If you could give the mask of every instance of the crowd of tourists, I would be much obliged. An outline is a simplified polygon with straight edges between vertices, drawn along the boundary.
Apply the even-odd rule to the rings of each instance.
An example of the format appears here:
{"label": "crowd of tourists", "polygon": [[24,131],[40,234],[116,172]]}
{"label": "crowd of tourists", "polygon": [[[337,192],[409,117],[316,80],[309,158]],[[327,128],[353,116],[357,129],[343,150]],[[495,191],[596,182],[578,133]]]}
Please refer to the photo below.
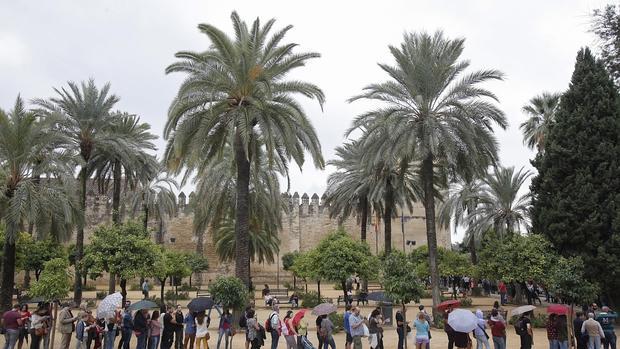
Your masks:
{"label": "crowd of tourists", "polygon": [[[129,304],[103,319],[97,319],[84,302],[75,316],[68,304],[64,304],[58,315],[57,324],[60,335],[60,349],[68,349],[74,336],[76,349],[208,349],[210,338],[210,312],[183,312],[182,306],[168,307],[163,311],[143,309],[134,312],[130,311]],[[238,326],[245,330],[245,349],[259,349],[269,341],[271,349],[277,349],[281,342],[286,349],[336,349],[334,337],[335,325],[327,314],[317,316],[315,322],[316,340],[308,337],[310,327],[306,318],[306,310],[280,312],[280,306],[276,303],[263,323],[258,320],[254,307],[247,307],[239,320]],[[25,345],[32,349],[48,349],[50,345],[50,331],[52,324],[51,307],[49,303],[40,303],[34,311],[30,312],[27,304],[17,305],[2,315],[2,327],[5,332],[4,349],[22,349]],[[460,332],[453,330],[448,321],[444,321],[444,330],[448,339],[448,349],[470,349],[475,345],[477,349],[490,349],[492,342],[494,349],[506,349],[508,325],[501,302],[496,301],[491,311],[485,315],[481,310],[476,310],[477,326],[472,332]],[[572,324],[577,349],[616,349],[614,326],[617,314],[604,305],[600,310],[596,304],[592,304],[583,312],[578,312]],[[348,303],[343,318],[343,329],[345,333],[345,349],[384,349],[384,327],[386,323],[381,307],[374,308],[367,317],[362,315],[359,307]],[[421,304],[411,323],[405,320],[406,316],[399,308],[395,315],[395,330],[398,337],[397,349],[403,349],[408,333],[412,335],[416,349],[430,349],[432,319]],[[567,316],[563,314],[549,314],[546,326],[549,349],[568,349],[570,340]],[[520,315],[512,326],[520,341],[520,349],[530,349],[534,346],[532,311]],[[225,311],[220,313],[216,344],[216,349],[233,347],[231,338],[236,334],[231,312]],[[443,320],[447,320],[454,308],[446,307]]]}

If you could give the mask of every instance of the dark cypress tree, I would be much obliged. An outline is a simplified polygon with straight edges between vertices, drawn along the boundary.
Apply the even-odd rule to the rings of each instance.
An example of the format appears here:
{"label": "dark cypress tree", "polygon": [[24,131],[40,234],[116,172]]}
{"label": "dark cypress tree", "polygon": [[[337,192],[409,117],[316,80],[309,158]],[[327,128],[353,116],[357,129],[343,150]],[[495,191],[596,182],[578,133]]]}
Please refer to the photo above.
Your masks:
{"label": "dark cypress tree", "polygon": [[538,170],[538,176],[533,179],[531,190],[533,195],[532,222],[534,232],[545,235],[563,256],[579,256],[583,258],[589,279],[600,284],[604,293],[620,300],[620,222],[620,127],[619,96],[602,62],[596,59],[586,47],[579,52],[569,88],[562,97],[556,119],[545,141],[545,153],[537,156],[533,164]]}

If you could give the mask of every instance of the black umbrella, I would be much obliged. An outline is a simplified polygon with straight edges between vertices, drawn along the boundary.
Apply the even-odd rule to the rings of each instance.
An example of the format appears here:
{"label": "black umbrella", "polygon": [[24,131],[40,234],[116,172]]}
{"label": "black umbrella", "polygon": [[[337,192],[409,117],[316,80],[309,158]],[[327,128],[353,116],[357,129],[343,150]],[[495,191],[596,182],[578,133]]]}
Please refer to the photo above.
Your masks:
{"label": "black umbrella", "polygon": [[133,311],[145,309],[158,309],[160,305],[149,300],[142,300],[132,304],[127,308],[131,311]]}
{"label": "black umbrella", "polygon": [[189,302],[187,306],[190,311],[195,312],[200,312],[213,308],[215,304],[212,298],[208,297],[198,297]]}
{"label": "black umbrella", "polygon": [[390,299],[386,296],[384,292],[380,291],[378,292],[374,292],[368,293],[367,297],[365,298],[368,300],[380,302],[391,302],[391,299]]}

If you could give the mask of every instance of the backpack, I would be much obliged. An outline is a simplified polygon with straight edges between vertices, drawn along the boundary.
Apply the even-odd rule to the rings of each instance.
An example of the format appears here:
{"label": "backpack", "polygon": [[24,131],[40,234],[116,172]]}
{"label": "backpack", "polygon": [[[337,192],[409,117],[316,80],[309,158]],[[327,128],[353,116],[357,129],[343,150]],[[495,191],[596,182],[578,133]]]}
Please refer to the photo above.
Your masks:
{"label": "backpack", "polygon": [[244,313],[244,315],[240,317],[239,322],[238,324],[240,328],[246,328],[247,326],[247,319],[245,315]]}
{"label": "backpack", "polygon": [[525,334],[527,332],[524,330],[524,326],[525,324],[522,318],[521,318],[514,324],[515,332],[516,334],[520,336]]}
{"label": "backpack", "polygon": [[271,321],[275,313],[272,313],[265,322],[265,324],[264,328],[266,332],[271,332],[272,330]]}

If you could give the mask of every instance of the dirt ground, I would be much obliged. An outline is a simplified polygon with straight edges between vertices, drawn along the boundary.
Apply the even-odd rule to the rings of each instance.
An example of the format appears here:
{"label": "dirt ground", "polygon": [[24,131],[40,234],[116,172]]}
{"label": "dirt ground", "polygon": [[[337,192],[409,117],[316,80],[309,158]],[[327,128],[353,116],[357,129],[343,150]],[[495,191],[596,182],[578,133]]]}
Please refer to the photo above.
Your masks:
{"label": "dirt ground", "polygon": [[[447,338],[442,329],[432,329],[431,348],[447,348]],[[384,348],[389,349],[395,349],[397,345],[397,335],[394,327],[385,327],[384,338]],[[478,309],[485,310],[491,310],[493,302],[498,298],[490,297],[473,298],[473,304],[469,309],[474,310]],[[210,328],[211,338],[209,342],[210,349],[216,348],[217,338],[217,327],[219,320],[217,312],[213,311],[211,315],[212,319]],[[534,348],[548,348],[548,343],[545,329],[534,329]],[[519,337],[514,333],[513,326],[508,326],[507,331],[507,349],[516,349],[520,347]],[[263,324],[271,310],[264,306],[262,301],[256,300],[258,322]],[[315,316],[307,315],[310,327],[308,337],[314,345],[318,345],[314,325]],[[244,335],[241,333],[233,338],[233,349],[245,348],[244,343]],[[337,348],[344,348],[345,338],[344,331],[334,335]],[[419,304],[410,304],[407,309],[408,319],[417,313]],[[339,295],[340,291],[322,289],[322,295],[335,298]],[[128,295],[129,300],[136,301],[142,298],[141,292],[131,291]],[[370,305],[361,307],[362,315],[368,316],[374,307],[373,301]],[[431,299],[423,299],[420,303],[425,305],[429,311],[432,303]],[[55,348],[59,348],[60,342],[60,336],[57,331],[55,339]],[[95,298],[95,291],[84,293],[84,298]],[[280,338],[278,348],[286,348],[284,338]],[[408,341],[408,348],[416,348],[411,336]],[[268,335],[264,348],[270,348],[271,340]],[[368,340],[363,340],[363,348],[369,348]],[[131,342],[131,348],[135,348],[136,341],[134,336]],[[280,314],[284,316],[288,308],[282,307]],[[184,308],[188,301],[178,301]],[[70,348],[75,348],[75,338],[73,338]],[[341,305],[338,311],[343,312],[345,308]],[[544,306],[536,312],[545,312]],[[4,344],[4,337],[0,342]],[[510,310],[510,305],[505,309]],[[486,330],[489,335],[491,330]],[[190,292],[191,297],[194,292]],[[474,339],[474,349],[476,344]]]}

